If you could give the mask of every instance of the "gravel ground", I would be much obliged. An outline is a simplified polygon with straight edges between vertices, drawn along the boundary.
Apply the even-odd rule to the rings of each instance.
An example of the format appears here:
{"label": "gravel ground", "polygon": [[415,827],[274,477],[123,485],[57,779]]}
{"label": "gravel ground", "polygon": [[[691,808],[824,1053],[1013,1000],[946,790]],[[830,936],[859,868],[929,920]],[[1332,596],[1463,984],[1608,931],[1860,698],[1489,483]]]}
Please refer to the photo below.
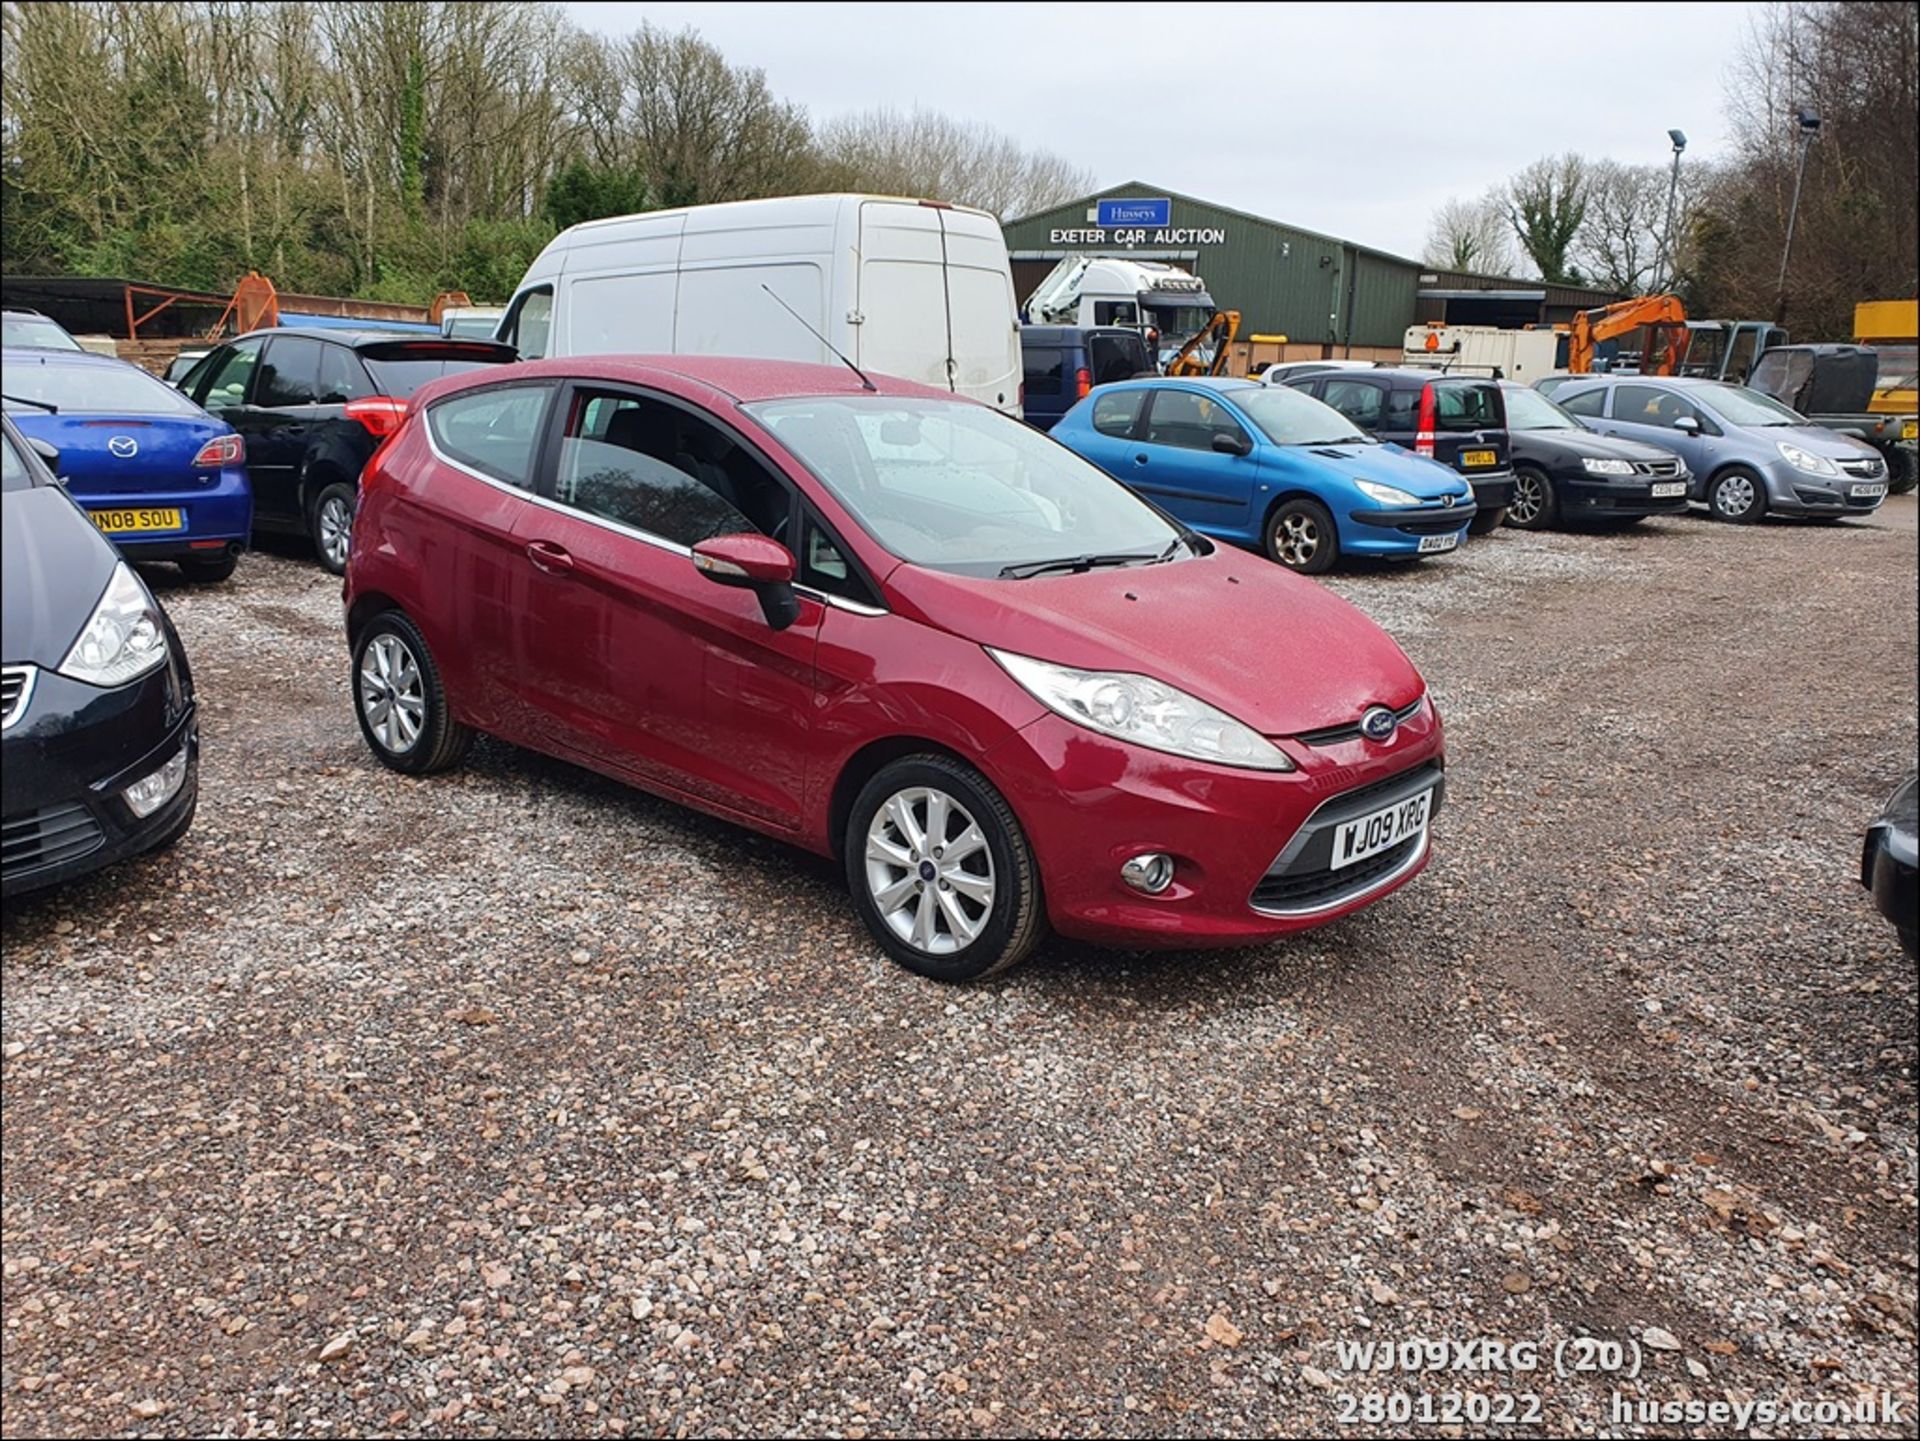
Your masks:
{"label": "gravel ground", "polygon": [[[254,554],[226,587],[165,590],[200,683],[206,762],[197,824],[175,850],[8,909],[4,921],[4,1429],[7,1434],[1300,1434],[1334,1427],[1353,1392],[1540,1398],[1540,1419],[1496,1434],[1672,1433],[1619,1419],[1612,1400],[1846,1400],[1890,1389],[1906,1416],[1877,1426],[1775,1426],[1772,1434],[1915,1435],[1915,972],[1855,881],[1861,827],[1916,754],[1916,503],[1902,496],[1870,523],[1737,529],[1681,518],[1617,534],[1497,535],[1440,562],[1331,580],[1396,634],[1427,673],[1450,728],[1450,793],[1427,874],[1368,913],[1287,943],[1234,953],[1131,955],[1054,942],[1006,978],[964,990],[916,981],[868,944],[829,865],[539,757],[484,742],[459,774],[412,782],[373,763],[350,715],[336,584],[295,553]],[[1539,1343],[1540,1371],[1361,1375],[1339,1344],[1419,1338]],[[1627,1345],[1639,1375],[1554,1375],[1558,1344],[1586,1335]]]}

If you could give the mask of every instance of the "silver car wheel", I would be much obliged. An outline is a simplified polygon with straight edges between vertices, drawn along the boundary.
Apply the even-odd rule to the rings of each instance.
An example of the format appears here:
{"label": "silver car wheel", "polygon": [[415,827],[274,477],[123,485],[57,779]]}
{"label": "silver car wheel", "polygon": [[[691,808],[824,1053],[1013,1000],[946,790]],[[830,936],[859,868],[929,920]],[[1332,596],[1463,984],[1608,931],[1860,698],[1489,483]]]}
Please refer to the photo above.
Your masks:
{"label": "silver car wheel", "polygon": [[1299,512],[1294,512],[1282,517],[1278,523],[1277,550],[1282,563],[1289,566],[1302,566],[1310,562],[1321,544],[1317,525],[1312,516]]}
{"label": "silver car wheel", "polygon": [[1508,519],[1517,525],[1523,527],[1531,524],[1538,519],[1543,509],[1544,498],[1541,492],[1541,484],[1533,475],[1524,471],[1516,471],[1514,479],[1514,494],[1508,509]]}
{"label": "silver car wheel", "polygon": [[353,507],[341,496],[331,495],[321,502],[317,518],[317,540],[320,551],[329,564],[336,567],[344,567],[348,555],[353,517]]}
{"label": "silver car wheel", "polygon": [[1744,475],[1736,473],[1724,477],[1717,485],[1715,491],[1715,508],[1723,515],[1731,518],[1744,515],[1753,507],[1756,497],[1753,485]]}
{"label": "silver car wheel", "polygon": [[395,755],[411,751],[424,729],[426,716],[425,686],[416,659],[400,636],[384,632],[373,639],[364,651],[359,672],[360,702],[371,734],[382,747]]}
{"label": "silver car wheel", "polygon": [[894,793],[875,813],[868,829],[865,851],[865,879],[876,910],[896,938],[929,955],[955,955],[976,940],[992,916],[995,893],[994,864],[985,834],[965,807],[950,794],[931,787],[910,787]]}

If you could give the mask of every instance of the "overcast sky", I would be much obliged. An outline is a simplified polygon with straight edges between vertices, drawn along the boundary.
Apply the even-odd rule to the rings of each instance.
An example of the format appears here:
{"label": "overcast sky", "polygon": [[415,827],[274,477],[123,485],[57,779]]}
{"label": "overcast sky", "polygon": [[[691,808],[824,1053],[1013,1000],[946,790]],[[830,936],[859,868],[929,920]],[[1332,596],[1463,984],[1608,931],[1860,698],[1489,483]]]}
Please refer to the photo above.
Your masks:
{"label": "overcast sky", "polygon": [[733,61],[763,68],[774,91],[819,119],[878,105],[921,106],[995,127],[1092,169],[1099,187],[1133,179],[1411,257],[1420,253],[1431,209],[1450,195],[1475,196],[1539,155],[1567,150],[1637,162],[1668,162],[1668,127],[1688,134],[1688,157],[1712,158],[1727,143],[1720,77],[1747,29],[1749,4],[1117,4],[769,4],[737,3],[573,3],[566,7],[589,29],[621,34],[647,20],[674,30],[691,24]]}

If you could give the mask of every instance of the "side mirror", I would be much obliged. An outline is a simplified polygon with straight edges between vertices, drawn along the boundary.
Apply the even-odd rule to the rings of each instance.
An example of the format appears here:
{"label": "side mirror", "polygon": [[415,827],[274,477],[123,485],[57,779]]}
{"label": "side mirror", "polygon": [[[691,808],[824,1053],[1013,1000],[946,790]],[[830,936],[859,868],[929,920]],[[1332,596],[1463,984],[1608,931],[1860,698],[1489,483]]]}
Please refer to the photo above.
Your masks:
{"label": "side mirror", "polygon": [[1215,452],[1240,456],[1248,455],[1253,448],[1250,440],[1242,435],[1227,432],[1215,431],[1212,436],[1211,447]]}
{"label": "side mirror", "polygon": [[59,480],[60,451],[47,441],[37,438],[28,438],[28,446],[40,459],[54,476]]}
{"label": "side mirror", "polygon": [[1673,421],[1670,427],[1689,435],[1698,435],[1701,430],[1701,424],[1698,419],[1692,416],[1683,415]]}
{"label": "side mirror", "polygon": [[795,558],[785,546],[762,535],[742,533],[714,537],[694,545],[691,556],[694,567],[709,580],[721,585],[754,590],[759,597],[766,620],[773,629],[782,630],[795,623],[800,609],[792,585],[797,569]]}

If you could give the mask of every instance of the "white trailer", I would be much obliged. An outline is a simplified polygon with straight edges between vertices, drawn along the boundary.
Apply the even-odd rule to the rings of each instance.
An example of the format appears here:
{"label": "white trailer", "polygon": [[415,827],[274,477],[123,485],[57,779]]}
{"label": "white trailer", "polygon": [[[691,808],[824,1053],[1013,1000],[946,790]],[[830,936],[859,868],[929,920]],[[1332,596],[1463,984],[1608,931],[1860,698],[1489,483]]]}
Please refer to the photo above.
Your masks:
{"label": "white trailer", "polygon": [[1443,369],[1450,373],[1501,378],[1528,385],[1543,377],[1564,372],[1565,335],[1550,329],[1505,329],[1487,326],[1457,326],[1429,324],[1408,327],[1403,340],[1403,364],[1412,367]]}

